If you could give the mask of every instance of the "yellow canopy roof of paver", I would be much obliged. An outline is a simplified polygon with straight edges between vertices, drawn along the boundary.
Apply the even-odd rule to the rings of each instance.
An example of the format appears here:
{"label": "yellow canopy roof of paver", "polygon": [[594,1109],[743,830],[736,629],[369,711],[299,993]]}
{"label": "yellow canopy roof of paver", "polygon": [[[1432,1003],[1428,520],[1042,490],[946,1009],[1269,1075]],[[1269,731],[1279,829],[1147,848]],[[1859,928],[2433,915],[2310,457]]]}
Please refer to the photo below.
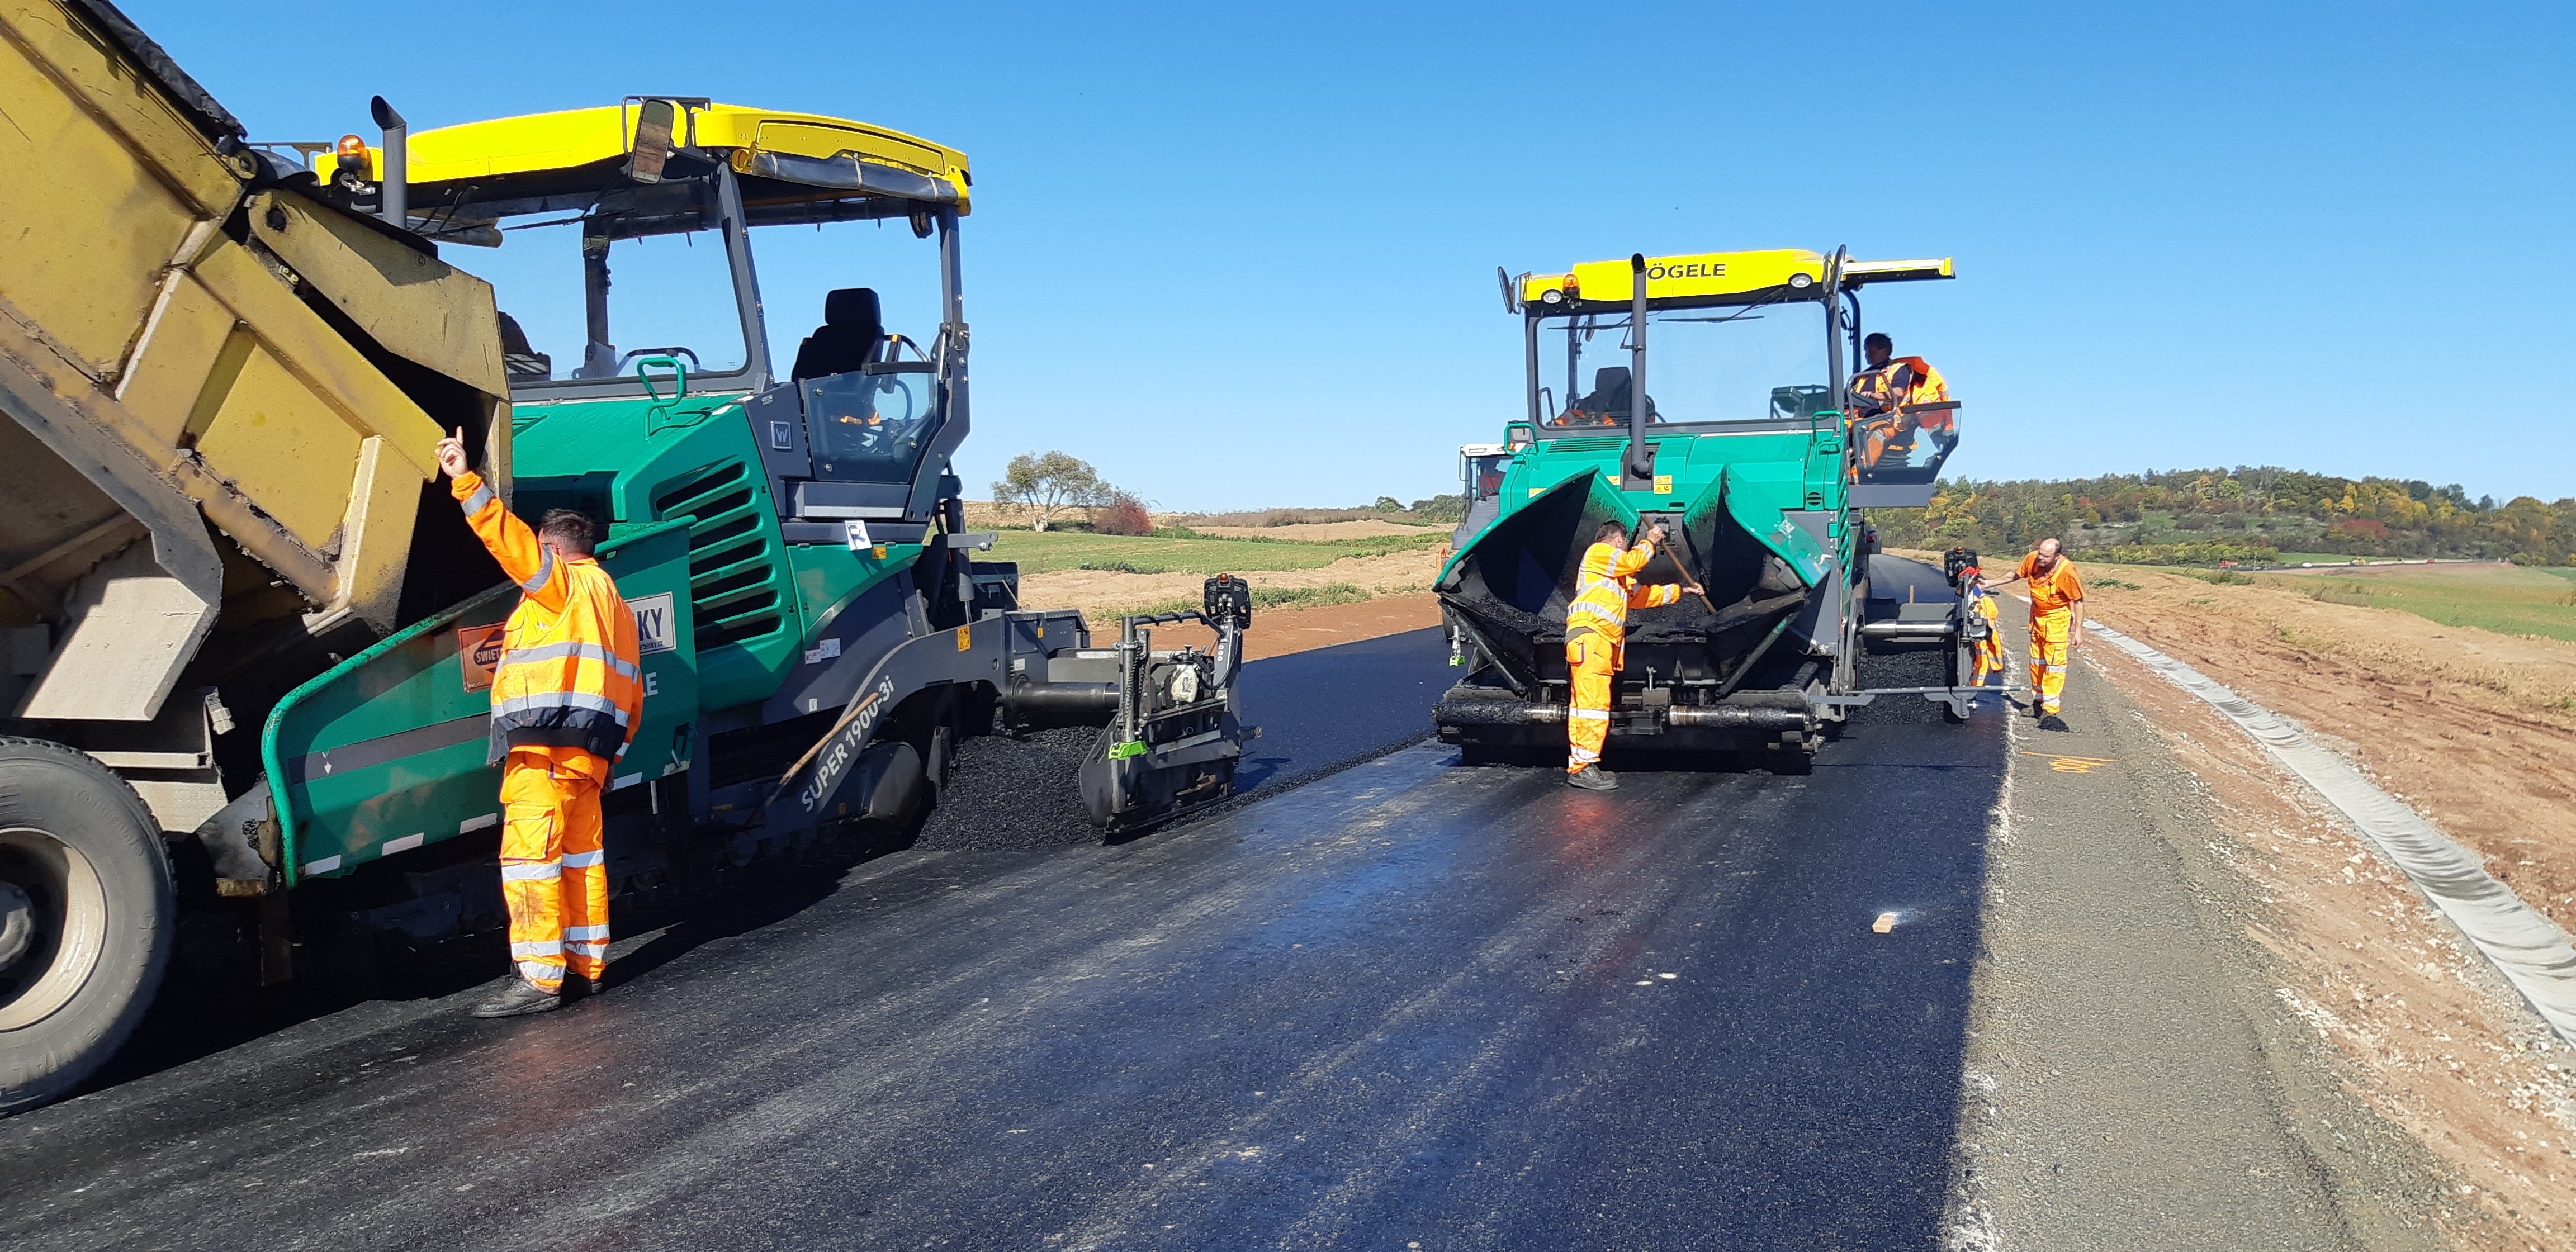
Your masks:
{"label": "yellow canopy roof of paver", "polygon": [[[1804,249],[1780,249],[1646,258],[1647,295],[1650,301],[1683,300],[1722,301],[1784,287],[1804,289],[1823,279],[1826,257]],[[1575,300],[1586,304],[1627,303],[1633,293],[1631,261],[1625,258],[1577,265],[1568,273],[1523,275],[1517,285],[1521,302],[1553,308]],[[1892,261],[1845,260],[1841,275],[1847,288],[1877,282],[1952,278],[1955,272],[1951,258]]]}
{"label": "yellow canopy roof of paver", "polygon": [[[475,122],[416,132],[408,138],[408,181],[412,186],[569,170],[627,157],[632,148],[641,101]],[[841,118],[681,99],[682,123],[673,129],[676,144],[719,153],[739,170],[747,169],[754,153],[826,160],[845,156],[944,180],[953,185],[959,210],[964,212],[971,178],[965,153],[884,127]],[[314,156],[315,170],[327,177],[334,157],[328,152]],[[370,146],[375,178],[382,178],[382,150]]]}

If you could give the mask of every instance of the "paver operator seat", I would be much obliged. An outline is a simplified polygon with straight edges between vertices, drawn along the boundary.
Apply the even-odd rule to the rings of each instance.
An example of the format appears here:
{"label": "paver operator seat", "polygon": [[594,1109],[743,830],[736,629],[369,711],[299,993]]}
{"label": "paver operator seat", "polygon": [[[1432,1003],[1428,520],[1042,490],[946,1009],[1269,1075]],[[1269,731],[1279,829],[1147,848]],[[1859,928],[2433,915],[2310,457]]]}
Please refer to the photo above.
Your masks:
{"label": "paver operator seat", "polygon": [[877,360],[886,340],[878,292],[871,288],[833,289],[825,299],[825,323],[802,341],[791,377],[798,381],[854,372]]}

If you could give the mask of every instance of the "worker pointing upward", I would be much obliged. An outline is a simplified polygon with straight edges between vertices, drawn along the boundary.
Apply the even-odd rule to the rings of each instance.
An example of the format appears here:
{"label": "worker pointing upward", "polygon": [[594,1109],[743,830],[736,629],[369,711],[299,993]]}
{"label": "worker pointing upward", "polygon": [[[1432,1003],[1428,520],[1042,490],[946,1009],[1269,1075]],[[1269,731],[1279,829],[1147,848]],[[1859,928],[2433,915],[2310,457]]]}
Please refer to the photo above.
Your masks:
{"label": "worker pointing upward", "polygon": [[593,989],[603,977],[610,934],[600,795],[640,720],[643,696],[634,616],[595,557],[591,521],[572,510],[550,510],[535,530],[513,514],[467,463],[461,430],[436,444],[436,456],[475,533],[523,594],[504,627],[504,647],[492,684],[491,754],[504,768],[501,798],[505,811],[499,863],[515,974],[506,990],[472,1009],[474,1017],[513,1016],[558,1008],[567,971]]}
{"label": "worker pointing upward", "polygon": [[1598,766],[1608,729],[1613,680],[1623,664],[1626,610],[1674,604],[1684,592],[1701,594],[1697,583],[1640,586],[1635,577],[1652,559],[1667,530],[1658,522],[1632,547],[1626,526],[1614,520],[1603,522],[1581,561],[1576,599],[1568,606],[1565,646],[1570,678],[1568,783],[1579,788],[1604,791],[1617,788],[1616,778]]}

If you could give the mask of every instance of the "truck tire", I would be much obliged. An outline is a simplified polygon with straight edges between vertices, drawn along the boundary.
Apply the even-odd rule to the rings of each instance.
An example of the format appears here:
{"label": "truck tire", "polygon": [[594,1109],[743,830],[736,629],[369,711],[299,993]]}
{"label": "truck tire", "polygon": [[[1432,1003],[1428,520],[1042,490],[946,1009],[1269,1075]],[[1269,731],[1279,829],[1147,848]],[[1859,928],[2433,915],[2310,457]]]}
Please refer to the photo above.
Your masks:
{"label": "truck tire", "polygon": [[26,939],[0,972],[0,1114],[59,1099],[108,1060],[138,1026],[164,973],[175,923],[175,888],[157,822],[129,785],[87,754],[46,741],[0,737],[0,884],[0,909],[12,913]]}

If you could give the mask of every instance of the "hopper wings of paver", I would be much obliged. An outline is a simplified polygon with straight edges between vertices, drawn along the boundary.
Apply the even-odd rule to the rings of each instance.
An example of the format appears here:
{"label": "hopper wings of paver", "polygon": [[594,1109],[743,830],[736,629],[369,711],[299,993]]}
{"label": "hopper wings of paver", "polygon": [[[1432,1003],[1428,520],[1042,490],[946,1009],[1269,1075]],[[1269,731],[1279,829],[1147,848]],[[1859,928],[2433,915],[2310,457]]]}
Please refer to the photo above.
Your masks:
{"label": "hopper wings of paver", "polygon": [[[1640,576],[1645,582],[1699,582],[1707,593],[1665,608],[1633,610],[1612,712],[1612,744],[1671,749],[1769,751],[1776,765],[1802,769],[1826,725],[1883,694],[1923,694],[1965,717],[1971,693],[1958,686],[1970,640],[1963,613],[1951,603],[1871,607],[1864,507],[1922,505],[1957,434],[1955,402],[1872,414],[1880,439],[1846,417],[1848,372],[1860,369],[1859,289],[1871,284],[1951,278],[1949,260],[1868,262],[1796,249],[1617,260],[1577,266],[1566,274],[1503,276],[1506,307],[1524,319],[1527,416],[1508,425],[1503,443],[1462,448],[1468,518],[1436,585],[1464,679],[1436,704],[1438,735],[1474,757],[1562,747],[1568,694],[1563,628],[1581,558],[1602,521],[1668,526],[1672,539]],[[1946,648],[1953,664],[1949,686],[1863,690],[1856,672],[1863,639]]]}

